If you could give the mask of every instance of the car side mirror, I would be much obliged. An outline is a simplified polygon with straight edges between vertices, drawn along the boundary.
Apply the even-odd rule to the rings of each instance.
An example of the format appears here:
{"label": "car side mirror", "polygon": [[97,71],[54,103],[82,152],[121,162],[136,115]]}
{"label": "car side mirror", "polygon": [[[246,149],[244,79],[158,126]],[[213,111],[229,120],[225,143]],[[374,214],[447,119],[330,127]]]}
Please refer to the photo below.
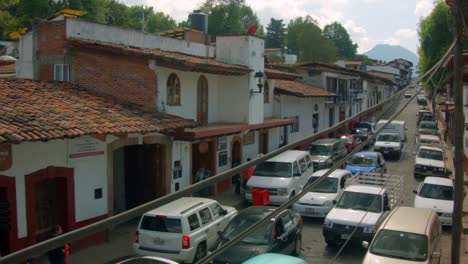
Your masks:
{"label": "car side mirror", "polygon": [[384,207],[384,211],[390,211],[390,206],[389,205],[385,205]]}
{"label": "car side mirror", "polygon": [[433,252],[431,256],[432,259],[440,259],[441,257],[441,253],[439,252]]}
{"label": "car side mirror", "polygon": [[218,238],[219,236],[221,239],[222,235],[222,231],[217,231]]}
{"label": "car side mirror", "polygon": [[415,190],[413,190],[413,193],[417,195],[419,193]]}
{"label": "car side mirror", "polygon": [[335,205],[338,203],[336,202],[338,201],[334,200],[331,202]]}
{"label": "car side mirror", "polygon": [[219,215],[224,216],[228,214],[228,211],[224,209],[224,210],[219,213],[221,214]]}
{"label": "car side mirror", "polygon": [[282,235],[276,238],[278,240],[282,242],[286,242],[287,240],[287,235],[288,234],[284,233]]}
{"label": "car side mirror", "polygon": [[294,177],[301,177],[302,176],[301,173],[294,173]]}
{"label": "car side mirror", "polygon": [[362,246],[363,248],[368,249],[369,245],[369,242],[367,241],[362,241]]}

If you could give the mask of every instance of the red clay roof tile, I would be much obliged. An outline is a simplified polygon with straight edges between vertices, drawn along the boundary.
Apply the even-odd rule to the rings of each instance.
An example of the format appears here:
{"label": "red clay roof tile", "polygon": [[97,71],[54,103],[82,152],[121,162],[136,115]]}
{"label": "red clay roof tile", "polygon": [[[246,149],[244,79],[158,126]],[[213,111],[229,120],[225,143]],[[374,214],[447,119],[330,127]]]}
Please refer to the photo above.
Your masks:
{"label": "red clay roof tile", "polygon": [[154,111],[144,111],[137,106],[127,107],[128,103],[123,103],[110,96],[93,94],[71,84],[56,82],[40,82],[28,80],[10,79],[0,79],[0,143],[19,143],[23,141],[44,141],[62,138],[69,138],[91,134],[143,133],[164,132],[176,129],[195,126],[194,121]]}
{"label": "red clay roof tile", "polygon": [[275,91],[281,93],[295,96],[300,97],[333,97],[337,95],[324,89],[316,87],[303,83],[295,81],[281,80],[275,80]]}

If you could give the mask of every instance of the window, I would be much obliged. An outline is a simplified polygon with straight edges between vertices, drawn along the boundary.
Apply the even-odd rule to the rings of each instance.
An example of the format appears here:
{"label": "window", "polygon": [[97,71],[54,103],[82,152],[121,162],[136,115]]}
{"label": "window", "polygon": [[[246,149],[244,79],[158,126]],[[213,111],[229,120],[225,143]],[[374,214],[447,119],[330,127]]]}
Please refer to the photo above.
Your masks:
{"label": "window", "polygon": [[54,80],[57,81],[69,82],[70,80],[70,69],[69,64],[55,64],[54,67]]}
{"label": "window", "polygon": [[334,108],[330,108],[329,111],[329,127],[332,127],[333,126],[335,121],[334,122],[335,118],[335,113]]}
{"label": "window", "polygon": [[299,161],[300,168],[302,173],[304,173],[307,169],[307,163],[305,159],[306,158],[301,158]]}
{"label": "window", "polygon": [[209,210],[208,208],[205,208],[203,209],[199,212],[201,220],[203,225],[205,225],[209,223],[213,220]]}
{"label": "window", "polygon": [[215,219],[217,219],[218,218],[224,214],[224,209],[218,204],[216,203],[209,206],[209,207]]}
{"label": "window", "polygon": [[310,168],[311,168],[313,164],[309,155],[306,156],[307,167]]}
{"label": "window", "polygon": [[148,215],[143,217],[140,228],[143,230],[147,230],[152,231],[170,233],[182,233],[182,229],[181,220],[177,218],[174,218],[156,215],[157,216],[150,216]]}
{"label": "window", "polygon": [[301,174],[300,173],[299,167],[296,161],[293,163],[293,175]]}
{"label": "window", "polygon": [[188,220],[191,232],[192,231],[198,229],[200,226],[199,219],[198,221],[198,216],[195,214],[191,214],[193,215],[188,216]]}
{"label": "window", "polygon": [[264,92],[264,103],[266,104],[270,103],[269,96],[270,98],[270,93],[269,88],[268,81],[265,81]]}
{"label": "window", "polygon": [[294,119],[294,123],[290,125],[290,133],[294,133],[299,131],[299,116],[294,116],[289,118]]}
{"label": "window", "polygon": [[181,93],[180,88],[180,81],[177,75],[175,74],[171,74],[168,79],[167,82],[167,105],[170,105],[175,106],[180,105],[180,97]]}

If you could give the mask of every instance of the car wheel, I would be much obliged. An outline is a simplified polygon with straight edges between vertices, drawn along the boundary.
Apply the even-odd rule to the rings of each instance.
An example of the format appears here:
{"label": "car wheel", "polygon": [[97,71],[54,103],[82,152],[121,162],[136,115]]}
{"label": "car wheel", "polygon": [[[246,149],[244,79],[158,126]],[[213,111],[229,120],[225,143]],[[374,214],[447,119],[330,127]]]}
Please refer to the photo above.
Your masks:
{"label": "car wheel", "polygon": [[294,256],[299,256],[301,251],[302,245],[302,240],[300,235],[298,235],[295,242],[294,250],[292,254]]}
{"label": "car wheel", "polygon": [[206,244],[203,242],[197,246],[197,247],[195,255],[193,262],[194,263],[198,262],[201,259],[206,256]]}

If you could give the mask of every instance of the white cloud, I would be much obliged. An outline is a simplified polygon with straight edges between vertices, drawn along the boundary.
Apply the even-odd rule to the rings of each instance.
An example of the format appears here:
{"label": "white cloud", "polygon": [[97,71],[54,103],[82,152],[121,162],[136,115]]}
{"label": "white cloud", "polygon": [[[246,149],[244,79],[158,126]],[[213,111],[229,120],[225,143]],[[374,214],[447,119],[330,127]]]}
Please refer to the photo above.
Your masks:
{"label": "white cloud", "polygon": [[429,15],[432,10],[434,6],[434,0],[419,0],[419,1],[416,5],[414,12],[414,13],[417,17],[421,17],[421,16],[425,17],[425,16]]}
{"label": "white cloud", "polygon": [[388,38],[382,41],[386,44],[393,45],[400,45],[400,43],[401,43],[399,39],[393,37],[389,37],[391,38]]}
{"label": "white cloud", "polygon": [[406,29],[401,29],[397,30],[394,34],[396,37],[405,38],[416,38],[417,34],[417,31],[413,29],[404,28]]}

